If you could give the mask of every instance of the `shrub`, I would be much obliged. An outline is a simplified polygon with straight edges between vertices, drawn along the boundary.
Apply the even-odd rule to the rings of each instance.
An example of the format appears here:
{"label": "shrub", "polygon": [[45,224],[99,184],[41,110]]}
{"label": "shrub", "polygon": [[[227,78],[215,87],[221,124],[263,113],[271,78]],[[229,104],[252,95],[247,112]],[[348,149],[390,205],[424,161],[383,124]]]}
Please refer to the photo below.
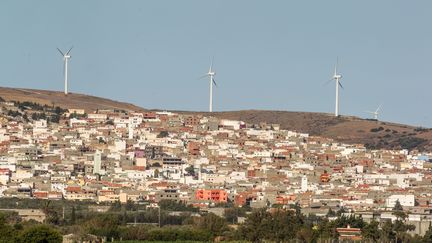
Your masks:
{"label": "shrub", "polygon": [[405,137],[398,139],[398,141],[399,145],[400,143],[401,148],[411,150],[420,146],[427,141],[426,139],[414,137]]}
{"label": "shrub", "polygon": [[377,128],[373,128],[369,131],[371,132],[375,132],[373,133],[378,132],[379,132],[385,129],[383,127],[379,127]]}
{"label": "shrub", "polygon": [[40,243],[44,242],[49,243],[62,242],[63,239],[61,234],[56,230],[46,225],[37,225],[23,231],[19,237],[22,242],[40,242]]}

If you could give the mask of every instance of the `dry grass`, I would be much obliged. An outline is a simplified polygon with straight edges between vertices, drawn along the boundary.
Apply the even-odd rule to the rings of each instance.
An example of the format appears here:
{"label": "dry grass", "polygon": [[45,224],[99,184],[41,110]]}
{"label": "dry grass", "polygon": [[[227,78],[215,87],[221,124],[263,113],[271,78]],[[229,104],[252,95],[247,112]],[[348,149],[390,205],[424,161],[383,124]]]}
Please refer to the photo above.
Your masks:
{"label": "dry grass", "polygon": [[[312,135],[328,137],[340,142],[368,144],[372,148],[401,148],[401,144],[416,144],[415,148],[422,150],[432,151],[432,129],[420,129],[416,127],[399,124],[377,121],[366,120],[355,117],[335,117],[331,114],[321,113],[257,110],[245,110],[243,111],[217,112],[210,114],[213,116],[225,119],[241,120],[248,123],[257,124],[264,122],[268,124],[280,124],[282,129],[286,129],[295,131],[308,133]],[[63,108],[80,108],[90,112],[100,109],[113,109],[129,111],[145,111],[145,109],[131,104],[98,97],[80,94],[72,93],[66,96],[62,92],[41,90],[6,88],[0,88],[0,96],[6,100],[25,101],[29,101],[42,104],[59,106]],[[180,112],[183,113],[209,115],[209,113],[201,112]],[[373,129],[378,129],[382,126],[382,130],[373,133]]]}
{"label": "dry grass", "polygon": [[63,92],[54,91],[38,90],[27,89],[7,88],[0,88],[0,97],[8,101],[28,101],[51,106],[51,105],[58,106],[64,108],[71,108],[84,109],[88,112],[96,111],[94,110],[99,109],[113,109],[129,111],[142,111],[143,109],[137,106],[127,103],[115,101],[108,99],[92,96],[74,93],[70,93],[66,96]]}

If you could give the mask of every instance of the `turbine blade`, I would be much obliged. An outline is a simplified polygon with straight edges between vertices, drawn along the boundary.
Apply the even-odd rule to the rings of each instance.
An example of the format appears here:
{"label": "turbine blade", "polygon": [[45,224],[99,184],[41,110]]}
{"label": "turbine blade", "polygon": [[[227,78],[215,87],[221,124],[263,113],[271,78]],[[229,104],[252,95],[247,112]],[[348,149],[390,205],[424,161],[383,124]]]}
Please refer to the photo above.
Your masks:
{"label": "turbine blade", "polygon": [[323,86],[324,86],[328,85],[331,81],[335,81],[334,80],[333,78],[329,80],[324,83]]}
{"label": "turbine blade", "polygon": [[206,74],[202,76],[201,75],[198,79],[197,77],[198,80],[201,79],[205,78],[209,76],[210,75]]}
{"label": "turbine blade", "polygon": [[73,45],[68,51],[66,54],[67,56],[73,48]]}
{"label": "turbine blade", "polygon": [[334,76],[338,75],[337,74],[338,60],[338,56],[337,59],[335,66],[334,72]]}
{"label": "turbine blade", "polygon": [[214,55],[211,60],[211,64],[209,70],[209,74],[213,69],[213,67]]}
{"label": "turbine blade", "polygon": [[380,105],[376,110],[377,114],[379,112],[382,106],[382,104],[380,104]]}
{"label": "turbine blade", "polygon": [[343,89],[344,89],[344,88],[341,83],[342,82],[338,81],[339,86]]}
{"label": "turbine blade", "polygon": [[216,88],[217,87],[218,87],[216,82],[214,78],[212,78],[212,81]]}
{"label": "turbine blade", "polygon": [[62,56],[64,56],[64,54],[58,47],[57,49]]}

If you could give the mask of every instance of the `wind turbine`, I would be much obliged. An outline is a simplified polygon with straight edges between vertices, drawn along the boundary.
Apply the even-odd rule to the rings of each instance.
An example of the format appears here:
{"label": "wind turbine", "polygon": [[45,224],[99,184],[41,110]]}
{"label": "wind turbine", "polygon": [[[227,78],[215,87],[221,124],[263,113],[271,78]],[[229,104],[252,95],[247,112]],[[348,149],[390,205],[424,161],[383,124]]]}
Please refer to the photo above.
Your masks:
{"label": "wind turbine", "polygon": [[209,71],[203,76],[200,78],[209,77],[209,93],[210,91],[209,100],[209,112],[212,112],[213,102],[213,84],[216,88],[217,86],[217,84],[214,78],[214,77],[216,74],[213,69],[213,59],[212,57],[211,63],[209,69]]}
{"label": "wind turbine", "polygon": [[333,78],[328,81],[329,82],[335,79],[336,89],[335,112],[335,116],[338,117],[339,115],[339,85],[343,90],[343,87],[340,81],[340,80],[342,77],[343,76],[337,73],[338,60],[338,58],[335,66]]}
{"label": "wind turbine", "polygon": [[374,119],[377,120],[378,120],[378,116],[380,112],[380,110],[382,106],[381,104],[375,111],[366,111],[366,112],[374,115]]}
{"label": "wind turbine", "polygon": [[70,52],[71,51],[73,47],[72,47],[65,53],[63,53],[58,47],[57,49],[62,56],[63,56],[64,62],[64,94],[67,95],[68,93],[68,61],[71,57]]}

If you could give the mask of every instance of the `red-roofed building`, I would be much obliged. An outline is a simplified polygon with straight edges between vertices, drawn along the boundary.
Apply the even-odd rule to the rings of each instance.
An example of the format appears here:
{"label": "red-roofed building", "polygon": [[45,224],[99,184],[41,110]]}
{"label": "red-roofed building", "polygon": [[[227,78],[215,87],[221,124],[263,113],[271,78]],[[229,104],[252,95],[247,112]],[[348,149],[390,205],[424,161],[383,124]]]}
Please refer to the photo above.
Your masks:
{"label": "red-roofed building", "polygon": [[362,240],[361,231],[361,229],[359,228],[351,228],[349,225],[345,228],[337,228],[336,230],[339,235],[339,241],[349,240],[350,241],[358,241]]}

